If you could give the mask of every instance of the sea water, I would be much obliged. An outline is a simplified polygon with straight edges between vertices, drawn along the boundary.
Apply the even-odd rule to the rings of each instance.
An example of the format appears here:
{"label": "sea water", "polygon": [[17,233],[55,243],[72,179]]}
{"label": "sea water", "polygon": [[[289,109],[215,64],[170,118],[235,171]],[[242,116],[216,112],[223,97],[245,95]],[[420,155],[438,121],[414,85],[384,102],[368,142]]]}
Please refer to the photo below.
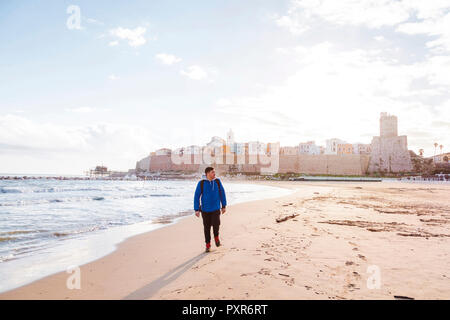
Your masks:
{"label": "sea water", "polygon": [[[26,180],[0,180],[0,292],[14,288],[51,274],[92,261],[112,252],[118,243],[131,236],[152,230],[174,222],[185,216],[193,214],[193,196],[197,181],[189,180],[157,181],[89,180],[24,179]],[[286,189],[257,184],[229,183],[224,182],[228,205],[242,202],[286,195],[293,191]]]}

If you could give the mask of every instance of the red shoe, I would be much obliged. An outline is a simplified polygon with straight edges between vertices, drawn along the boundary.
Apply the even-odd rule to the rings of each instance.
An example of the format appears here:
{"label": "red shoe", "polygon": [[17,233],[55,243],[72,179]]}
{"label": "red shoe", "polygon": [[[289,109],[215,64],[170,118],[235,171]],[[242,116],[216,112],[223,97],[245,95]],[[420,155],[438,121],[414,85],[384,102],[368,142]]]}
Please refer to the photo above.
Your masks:
{"label": "red shoe", "polygon": [[205,252],[210,252],[210,245],[211,247],[210,243],[207,243],[206,246]]}
{"label": "red shoe", "polygon": [[216,247],[219,247],[221,245],[218,235],[216,238],[215,236],[215,241]]}

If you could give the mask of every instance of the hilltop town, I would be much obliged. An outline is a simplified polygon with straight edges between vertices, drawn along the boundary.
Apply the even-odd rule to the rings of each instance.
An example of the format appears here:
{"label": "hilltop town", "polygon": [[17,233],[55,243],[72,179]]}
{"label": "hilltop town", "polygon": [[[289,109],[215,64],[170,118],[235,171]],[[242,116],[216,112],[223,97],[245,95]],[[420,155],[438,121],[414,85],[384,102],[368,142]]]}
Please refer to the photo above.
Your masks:
{"label": "hilltop town", "polygon": [[[267,143],[256,141],[243,143],[235,141],[233,130],[228,131],[226,140],[216,136],[211,139],[205,146],[198,146],[194,145],[173,150],[164,148],[152,152],[146,157],[136,163],[136,174],[157,173],[200,173],[207,165],[213,165],[220,174],[242,174],[246,175],[271,174],[341,175],[350,176],[363,176],[368,175],[383,176],[390,175],[395,176],[413,174],[422,171],[427,171],[426,164],[431,165],[434,161],[430,159],[421,159],[412,151],[408,150],[407,135],[398,135],[398,118],[383,111],[380,115],[380,135],[373,137],[370,144],[358,143],[350,143],[337,138],[328,139],[325,146],[316,145],[314,141],[301,142],[296,146],[279,146],[279,143]],[[278,164],[271,170],[265,170],[274,158]]]}

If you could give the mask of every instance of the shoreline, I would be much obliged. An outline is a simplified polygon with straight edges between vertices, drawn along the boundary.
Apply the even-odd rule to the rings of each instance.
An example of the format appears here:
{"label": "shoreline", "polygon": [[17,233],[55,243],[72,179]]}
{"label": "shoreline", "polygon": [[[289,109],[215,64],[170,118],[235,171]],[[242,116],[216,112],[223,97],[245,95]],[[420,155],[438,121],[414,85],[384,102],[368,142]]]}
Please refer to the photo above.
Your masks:
{"label": "shoreline", "polygon": [[[133,236],[118,244],[114,252],[81,266],[81,290],[70,290],[65,286],[69,273],[60,272],[15,289],[0,294],[0,299],[392,299],[397,295],[423,299],[450,299],[449,281],[450,259],[445,249],[448,245],[450,215],[445,215],[450,205],[442,196],[448,195],[449,186],[432,184],[428,185],[405,184],[401,182],[364,183],[263,181],[253,181],[253,183],[296,189],[293,193],[281,197],[250,201],[229,206],[226,214],[222,216],[221,239],[224,245],[207,254],[203,253],[204,242],[201,221],[193,215],[174,223],[152,231]],[[380,266],[382,278],[380,290],[365,288],[368,266]],[[279,223],[274,222],[277,216],[298,213],[296,218]]]}
{"label": "shoreline", "polygon": [[[384,176],[364,175],[344,176],[340,175],[308,174],[295,175],[284,179],[280,177],[275,178],[262,175],[237,175],[239,176],[227,175],[223,176],[224,181],[278,181],[357,181],[366,182],[379,181],[420,182],[428,183],[433,182],[450,183],[450,174],[442,174],[423,175],[397,176]],[[199,174],[174,174],[166,173],[162,176],[157,174],[152,175],[124,176],[113,176],[97,177],[70,175],[32,175],[10,174],[2,175],[0,172],[0,181],[42,180],[86,181],[161,181],[184,180],[194,180],[199,179]]]}

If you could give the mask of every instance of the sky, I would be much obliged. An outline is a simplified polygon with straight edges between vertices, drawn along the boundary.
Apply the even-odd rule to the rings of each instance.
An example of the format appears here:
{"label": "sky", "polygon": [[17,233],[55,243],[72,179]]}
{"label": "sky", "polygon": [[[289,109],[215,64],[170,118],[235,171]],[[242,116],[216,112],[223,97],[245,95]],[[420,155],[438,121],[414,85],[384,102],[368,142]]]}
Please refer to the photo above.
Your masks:
{"label": "sky", "polygon": [[213,135],[225,138],[228,130],[233,129],[236,141],[280,142],[282,146],[293,146],[312,140],[321,146],[329,138],[339,138],[351,143],[370,143],[373,136],[379,135],[379,118],[382,111],[398,116],[399,135],[408,135],[408,149],[417,152],[422,148],[427,156],[433,156],[435,142],[443,146],[443,152],[449,152],[450,142],[450,1],[390,0],[282,0],[174,1],[170,0],[90,1],[25,1],[1,0],[0,8],[0,173],[81,174],[101,163],[112,170],[126,171],[155,149],[207,144]]}

